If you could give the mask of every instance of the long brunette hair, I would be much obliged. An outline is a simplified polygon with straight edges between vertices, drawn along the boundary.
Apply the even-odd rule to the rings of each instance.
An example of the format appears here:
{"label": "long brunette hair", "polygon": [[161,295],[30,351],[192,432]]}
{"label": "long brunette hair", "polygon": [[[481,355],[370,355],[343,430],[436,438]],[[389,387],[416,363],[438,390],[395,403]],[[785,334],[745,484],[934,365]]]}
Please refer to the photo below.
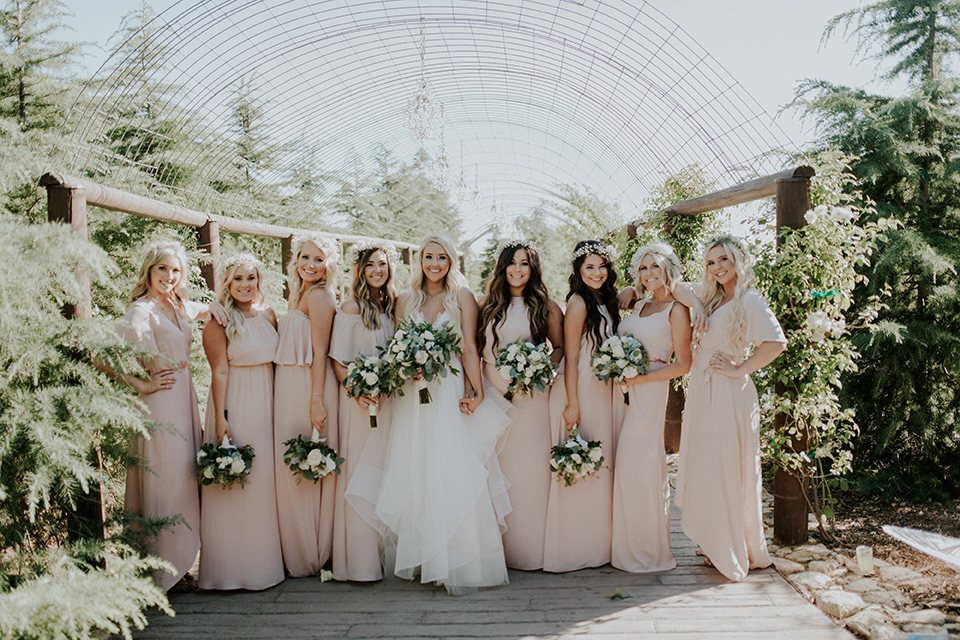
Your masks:
{"label": "long brunette hair", "polygon": [[[364,246],[357,251],[353,264],[352,284],[351,289],[352,295],[360,307],[361,322],[368,330],[375,330],[380,328],[380,312],[386,313],[390,319],[395,320],[397,296],[393,280],[395,268],[393,254],[397,253],[390,244],[382,242],[382,246],[372,244]],[[367,282],[364,273],[367,262],[376,253],[381,251],[385,254],[387,263],[387,278],[375,296]]]}
{"label": "long brunette hair", "polygon": [[508,243],[501,249],[492,275],[487,284],[487,295],[479,310],[478,337],[478,349],[482,353],[486,343],[486,326],[491,325],[493,339],[492,348],[495,353],[499,346],[499,337],[495,329],[504,321],[511,297],[510,287],[507,281],[506,272],[518,250],[525,249],[531,272],[530,277],[523,290],[523,298],[528,314],[533,343],[538,344],[546,341],[549,328],[549,294],[542,277],[542,267],[539,253],[534,245],[520,241]]}
{"label": "long brunette hair", "polygon": [[[606,308],[612,321],[611,332],[616,333],[619,320],[616,283],[617,273],[612,258],[612,250],[596,240],[586,240],[578,243],[574,249],[572,267],[572,272],[569,278],[569,291],[567,301],[575,294],[580,296],[586,304],[586,314],[585,325],[586,333],[598,348],[604,339],[603,326],[607,322],[597,307],[602,306]],[[599,255],[607,269],[607,278],[599,290],[592,289],[583,281],[579,270],[589,255]]]}

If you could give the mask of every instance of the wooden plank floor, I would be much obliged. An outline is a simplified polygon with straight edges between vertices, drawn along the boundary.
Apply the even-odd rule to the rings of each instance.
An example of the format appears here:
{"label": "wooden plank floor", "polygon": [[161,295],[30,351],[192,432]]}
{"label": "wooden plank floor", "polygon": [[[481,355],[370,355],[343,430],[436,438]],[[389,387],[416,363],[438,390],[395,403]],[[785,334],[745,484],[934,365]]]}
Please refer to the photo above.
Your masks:
{"label": "wooden plank floor", "polygon": [[[644,640],[649,638],[715,640],[852,640],[852,636],[806,601],[772,569],[752,572],[741,584],[728,582],[714,570],[703,566],[693,544],[679,531],[679,517],[674,509],[672,543],[679,567],[670,573],[635,575],[607,567],[564,574],[510,571],[510,585],[455,597],[438,588],[394,579],[372,584],[322,582],[317,578],[291,579],[265,592],[200,592],[170,596],[177,617],[151,612],[149,627],[135,636],[144,640],[173,638],[252,639],[478,638],[496,640],[589,638],[593,640]],[[606,597],[618,591],[629,598],[614,600]]]}

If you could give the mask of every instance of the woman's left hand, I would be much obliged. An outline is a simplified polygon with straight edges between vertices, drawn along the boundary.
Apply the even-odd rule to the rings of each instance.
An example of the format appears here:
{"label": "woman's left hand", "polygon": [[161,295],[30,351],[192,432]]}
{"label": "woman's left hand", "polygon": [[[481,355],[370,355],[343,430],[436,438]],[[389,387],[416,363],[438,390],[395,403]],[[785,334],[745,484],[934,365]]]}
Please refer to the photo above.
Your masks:
{"label": "woman's left hand", "polygon": [[471,396],[462,398],[459,402],[459,407],[462,413],[466,415],[470,415],[473,413],[483,400],[483,397],[475,393]]}
{"label": "woman's left hand", "polygon": [[739,365],[729,356],[720,353],[716,353],[710,358],[709,367],[713,372],[719,373],[731,378],[741,377],[742,374],[739,371]]}
{"label": "woman's left hand", "polygon": [[215,300],[209,304],[209,312],[211,316],[216,322],[222,326],[226,326],[228,322],[228,315],[224,306],[219,301]]}

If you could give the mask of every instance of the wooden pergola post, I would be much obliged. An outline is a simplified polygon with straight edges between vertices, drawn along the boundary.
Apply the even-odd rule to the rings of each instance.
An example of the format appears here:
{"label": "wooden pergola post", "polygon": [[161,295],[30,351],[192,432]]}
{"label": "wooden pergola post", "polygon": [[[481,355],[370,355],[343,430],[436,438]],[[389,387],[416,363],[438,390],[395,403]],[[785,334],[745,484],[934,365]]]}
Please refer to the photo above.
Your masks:
{"label": "wooden pergola post", "polygon": [[210,255],[210,262],[201,265],[201,273],[209,289],[217,295],[217,279],[220,266],[220,243],[219,232],[220,226],[217,221],[212,219],[207,221],[204,225],[198,228],[199,247],[201,251]]}
{"label": "wooden pergola post", "polygon": [[[800,544],[806,542],[808,535],[808,508],[805,497],[807,488],[804,480],[779,467],[775,472],[774,485],[774,535],[777,540],[785,544]],[[791,177],[777,180],[776,213],[777,247],[781,244],[780,231],[785,228],[798,229],[806,224],[804,215],[810,208],[810,176]],[[775,418],[775,427],[778,432],[782,432],[796,423],[791,415],[778,414]],[[792,442],[794,451],[806,450],[808,439],[806,433],[802,433],[798,441]],[[781,396],[788,390],[785,384],[777,382],[776,387],[777,396]]]}
{"label": "wooden pergola post", "polygon": [[[294,257],[292,253],[293,235],[290,235],[285,237],[281,238],[281,266],[283,275],[286,278],[289,266]],[[287,299],[290,293],[289,282],[285,280],[284,291],[284,298]]]}
{"label": "wooden pergola post", "polygon": [[[86,198],[83,187],[67,186],[53,181],[41,180],[41,185],[46,187],[48,200],[48,221],[70,225],[71,229],[83,240],[88,239]],[[89,492],[78,496],[76,510],[68,515],[67,528],[68,540],[75,541],[90,539],[103,539],[105,534],[104,527],[105,514],[102,499],[103,488],[101,483],[92,483],[89,488]],[[63,312],[67,318],[86,320],[92,318],[92,299],[89,275],[85,270],[78,268],[75,272],[75,276],[81,288],[81,298],[78,304],[64,305]],[[89,454],[90,462],[103,472],[103,465],[99,444],[95,443]]]}

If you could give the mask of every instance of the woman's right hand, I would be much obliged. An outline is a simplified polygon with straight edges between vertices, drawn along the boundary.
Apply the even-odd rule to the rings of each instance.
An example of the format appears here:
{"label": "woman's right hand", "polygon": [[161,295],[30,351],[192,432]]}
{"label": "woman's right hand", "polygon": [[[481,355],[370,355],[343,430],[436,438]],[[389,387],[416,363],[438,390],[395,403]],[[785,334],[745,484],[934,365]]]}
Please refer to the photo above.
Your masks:
{"label": "woman's right hand", "polygon": [[323,396],[317,395],[312,395],[310,405],[310,419],[312,428],[317,431],[320,437],[325,437],[326,433],[327,412],[323,403]]}
{"label": "woman's right hand", "polygon": [[360,407],[365,409],[371,406],[378,406],[378,398],[364,395],[355,398],[356,402]]}
{"label": "woman's right hand", "polygon": [[217,440],[216,441],[217,446],[220,446],[223,442],[225,434],[229,441],[233,442],[232,434],[231,434],[227,420],[223,417],[218,417],[215,426]]}
{"label": "woman's right hand", "polygon": [[172,388],[176,382],[175,370],[171,369],[164,369],[153,373],[147,380],[141,380],[138,389],[135,384],[135,390],[141,393],[147,394],[151,394],[161,390],[166,390]]}
{"label": "woman's right hand", "polygon": [[568,432],[577,427],[580,421],[580,414],[579,407],[575,405],[567,404],[563,411],[562,415],[566,428]]}

